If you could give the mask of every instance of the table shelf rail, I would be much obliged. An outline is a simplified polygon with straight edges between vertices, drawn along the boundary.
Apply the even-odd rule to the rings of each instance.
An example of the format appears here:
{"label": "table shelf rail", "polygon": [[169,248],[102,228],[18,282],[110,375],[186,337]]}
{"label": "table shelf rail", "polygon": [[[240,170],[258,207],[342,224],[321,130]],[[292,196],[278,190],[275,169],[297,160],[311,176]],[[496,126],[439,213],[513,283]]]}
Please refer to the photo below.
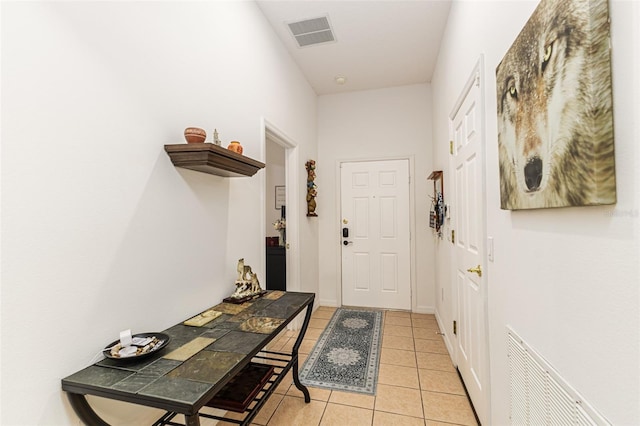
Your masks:
{"label": "table shelf rail", "polygon": [[[298,353],[293,354],[274,351],[264,350],[255,355],[251,362],[267,364],[276,367],[270,377],[249,406],[245,411],[243,419],[238,419],[206,413],[200,412],[197,414],[203,418],[218,420],[243,426],[248,425],[255,417],[271,395],[282,381],[290,369],[295,365],[297,369],[298,357]],[[151,426],[185,426],[185,423],[178,423],[172,420],[180,413],[171,412],[167,412]]]}

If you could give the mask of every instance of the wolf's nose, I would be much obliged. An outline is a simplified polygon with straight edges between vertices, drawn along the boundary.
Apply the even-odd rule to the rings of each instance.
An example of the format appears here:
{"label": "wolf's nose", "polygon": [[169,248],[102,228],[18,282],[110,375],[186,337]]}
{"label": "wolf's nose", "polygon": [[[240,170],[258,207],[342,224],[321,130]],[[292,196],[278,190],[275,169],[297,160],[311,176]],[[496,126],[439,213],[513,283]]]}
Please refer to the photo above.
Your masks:
{"label": "wolf's nose", "polygon": [[528,161],[524,169],[525,181],[527,187],[529,191],[535,191],[539,189],[542,179],[542,173],[543,165],[542,160],[538,157],[534,157]]}

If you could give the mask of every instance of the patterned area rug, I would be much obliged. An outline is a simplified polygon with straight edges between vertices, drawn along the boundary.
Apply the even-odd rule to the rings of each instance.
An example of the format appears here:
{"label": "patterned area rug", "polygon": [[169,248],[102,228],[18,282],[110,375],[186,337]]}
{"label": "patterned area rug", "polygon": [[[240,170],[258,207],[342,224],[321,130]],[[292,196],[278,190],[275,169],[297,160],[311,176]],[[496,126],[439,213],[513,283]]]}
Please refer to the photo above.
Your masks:
{"label": "patterned area rug", "polygon": [[300,374],[301,382],[306,385],[317,387],[370,394],[375,394],[381,345],[382,311],[349,309],[339,308],[334,314],[327,327],[318,340],[312,352],[305,362]]}

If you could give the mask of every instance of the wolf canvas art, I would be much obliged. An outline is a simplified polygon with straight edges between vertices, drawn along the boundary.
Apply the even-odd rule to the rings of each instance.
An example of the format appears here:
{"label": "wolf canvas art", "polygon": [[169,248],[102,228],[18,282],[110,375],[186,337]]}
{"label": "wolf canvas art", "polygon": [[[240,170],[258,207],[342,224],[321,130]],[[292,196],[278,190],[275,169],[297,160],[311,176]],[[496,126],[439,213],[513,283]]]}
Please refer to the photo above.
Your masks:
{"label": "wolf canvas art", "polygon": [[616,203],[616,194],[608,4],[606,0],[542,0],[496,69],[501,208],[508,210],[610,204]]}

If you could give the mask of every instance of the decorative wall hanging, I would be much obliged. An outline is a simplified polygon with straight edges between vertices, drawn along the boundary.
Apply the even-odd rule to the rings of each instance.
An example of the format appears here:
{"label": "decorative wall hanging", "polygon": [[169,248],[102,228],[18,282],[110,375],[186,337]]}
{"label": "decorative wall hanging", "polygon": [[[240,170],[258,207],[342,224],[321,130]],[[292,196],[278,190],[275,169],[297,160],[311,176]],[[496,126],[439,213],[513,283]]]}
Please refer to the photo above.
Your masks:
{"label": "decorative wall hanging", "polygon": [[616,196],[611,75],[609,15],[607,0],[542,0],[496,69],[497,89],[499,159],[501,208],[510,210],[592,205],[615,204]]}
{"label": "decorative wall hanging", "polygon": [[316,166],[314,160],[310,160],[305,163],[305,167],[307,171],[307,193],[306,197],[307,205],[307,217],[316,217],[317,215],[315,212],[316,207],[316,203],[315,199],[317,195],[317,187],[314,182],[316,176],[315,171]]}
{"label": "decorative wall hanging", "polygon": [[429,226],[434,229],[438,236],[442,238],[442,227],[444,224],[444,220],[446,212],[446,207],[444,203],[444,196],[443,175],[443,171],[433,171],[428,177],[429,180],[433,180],[434,188],[434,195],[432,198],[432,202],[429,220]]}

